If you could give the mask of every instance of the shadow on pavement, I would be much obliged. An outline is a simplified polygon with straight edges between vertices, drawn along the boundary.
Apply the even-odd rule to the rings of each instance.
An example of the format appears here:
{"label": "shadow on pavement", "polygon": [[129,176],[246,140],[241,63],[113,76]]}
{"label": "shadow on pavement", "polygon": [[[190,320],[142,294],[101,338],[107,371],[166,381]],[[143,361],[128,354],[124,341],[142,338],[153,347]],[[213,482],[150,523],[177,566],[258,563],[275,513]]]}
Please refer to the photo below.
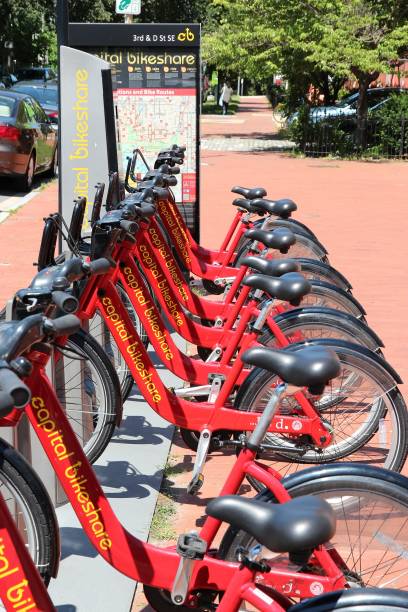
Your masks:
{"label": "shadow on pavement", "polygon": [[105,491],[106,497],[110,499],[117,498],[127,498],[142,499],[150,496],[152,492],[150,488],[159,491],[163,473],[162,469],[157,470],[154,474],[147,475],[142,473],[134,466],[127,461],[108,461],[106,465],[102,466],[94,465],[93,468],[101,485],[112,490]]}
{"label": "shadow on pavement", "polygon": [[[130,415],[123,419],[121,425],[116,431],[111,441],[113,443],[118,443],[142,445],[159,445],[163,443],[163,439],[171,439],[173,434],[174,426],[170,424],[163,427],[154,427],[148,422],[144,416]],[[129,436],[129,440],[125,438]]]}
{"label": "shadow on pavement", "polygon": [[[62,545],[61,548],[61,560],[65,559],[72,555],[82,556],[90,558],[95,558],[98,554],[94,547],[92,546],[81,527],[63,527],[60,529],[61,541]],[[75,611],[76,607],[69,608],[69,607],[64,610],[64,612],[69,612],[71,608]],[[59,608],[57,609],[62,610],[64,607]]]}
{"label": "shadow on pavement", "polygon": [[[1,201],[9,197],[23,197],[28,194],[21,191],[18,184],[18,179],[14,178],[4,177],[0,177],[0,210],[1,208]],[[48,178],[40,176],[35,177],[33,185],[33,190],[39,189],[40,187],[44,187],[50,182],[55,179]]]}

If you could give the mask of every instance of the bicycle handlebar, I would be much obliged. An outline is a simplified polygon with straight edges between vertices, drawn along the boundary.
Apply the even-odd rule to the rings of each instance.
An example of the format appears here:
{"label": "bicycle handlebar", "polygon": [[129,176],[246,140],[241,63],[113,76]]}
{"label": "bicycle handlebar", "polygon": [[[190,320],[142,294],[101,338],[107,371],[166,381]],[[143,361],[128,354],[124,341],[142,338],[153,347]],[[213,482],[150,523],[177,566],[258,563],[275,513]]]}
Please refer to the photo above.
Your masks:
{"label": "bicycle handlebar", "polygon": [[0,389],[2,393],[0,395],[0,416],[4,416],[3,412],[8,412],[15,407],[18,408],[22,408],[31,400],[31,393],[29,389],[16,373],[11,370],[6,364],[4,367],[0,367]]}
{"label": "bicycle handlebar", "polygon": [[128,233],[131,234],[135,234],[138,228],[137,222],[133,221],[121,220],[120,223],[120,227]]}
{"label": "bicycle handlebar", "polygon": [[77,299],[72,295],[68,293],[61,291],[53,291],[51,295],[52,302],[65,313],[68,314],[74,313],[78,309],[79,303]]}
{"label": "bicycle handlebar", "polygon": [[56,338],[62,336],[68,336],[76,332],[80,329],[80,319],[76,316],[72,314],[68,314],[63,316],[56,319],[49,319],[44,317],[43,324],[43,329],[46,335],[52,338]]}
{"label": "bicycle handlebar", "polygon": [[175,175],[180,173],[180,168],[177,166],[171,167],[170,165],[166,164],[162,164],[161,166],[157,168],[157,171],[161,173],[167,175]]}
{"label": "bicycle handlebar", "polygon": [[27,317],[20,321],[5,322],[0,327],[0,358],[6,362],[10,362],[18,357],[32,346],[33,344],[44,340],[49,341],[61,335],[68,335],[78,330],[80,326],[80,321],[74,314],[68,314],[53,320],[49,319],[42,314],[35,314]]}

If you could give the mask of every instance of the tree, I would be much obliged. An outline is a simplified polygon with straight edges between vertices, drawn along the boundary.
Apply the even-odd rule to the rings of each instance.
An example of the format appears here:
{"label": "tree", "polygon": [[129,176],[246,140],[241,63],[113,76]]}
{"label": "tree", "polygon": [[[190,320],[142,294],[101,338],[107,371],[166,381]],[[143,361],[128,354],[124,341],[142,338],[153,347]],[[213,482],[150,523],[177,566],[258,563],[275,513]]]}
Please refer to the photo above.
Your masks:
{"label": "tree", "polygon": [[285,0],[213,0],[214,5],[222,5],[224,13],[220,27],[206,35],[204,51],[205,57],[221,66],[227,64],[255,79],[279,71],[294,80],[299,69],[307,68],[310,80],[325,75],[326,86],[335,79],[343,80],[352,76],[358,81],[360,95],[357,112],[358,140],[360,146],[364,144],[367,109],[367,88],[380,72],[388,70],[390,62],[397,59],[408,46],[408,3],[404,0]]}
{"label": "tree", "polygon": [[54,29],[54,9],[49,0],[38,0],[34,3],[28,3],[24,0],[3,0],[0,4],[0,20],[2,24],[0,35],[0,45],[3,64],[9,51],[4,46],[5,41],[13,43],[13,55],[19,63],[27,65],[37,61],[38,55],[45,57],[52,50],[53,40],[48,33]]}

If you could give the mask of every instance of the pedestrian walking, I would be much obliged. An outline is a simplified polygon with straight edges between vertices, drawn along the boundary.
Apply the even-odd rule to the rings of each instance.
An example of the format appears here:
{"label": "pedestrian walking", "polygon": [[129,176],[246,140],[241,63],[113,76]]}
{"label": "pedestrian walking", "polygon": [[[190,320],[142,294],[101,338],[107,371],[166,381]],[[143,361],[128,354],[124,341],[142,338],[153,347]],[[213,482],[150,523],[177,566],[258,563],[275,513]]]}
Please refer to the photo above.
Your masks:
{"label": "pedestrian walking", "polygon": [[219,103],[220,107],[221,105],[223,110],[223,115],[226,115],[228,112],[229,103],[231,99],[233,91],[228,81],[225,81],[223,85],[220,97]]}

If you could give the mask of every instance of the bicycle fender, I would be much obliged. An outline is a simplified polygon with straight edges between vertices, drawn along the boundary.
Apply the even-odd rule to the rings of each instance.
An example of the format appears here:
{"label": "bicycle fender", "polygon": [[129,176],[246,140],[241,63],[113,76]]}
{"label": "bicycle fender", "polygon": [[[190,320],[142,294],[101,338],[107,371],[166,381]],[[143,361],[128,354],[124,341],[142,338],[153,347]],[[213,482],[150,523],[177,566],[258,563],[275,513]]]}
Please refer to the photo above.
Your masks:
{"label": "bicycle fender", "polygon": [[282,483],[286,489],[301,485],[316,478],[321,479],[333,476],[360,476],[364,478],[373,478],[390,482],[405,489],[408,487],[408,478],[399,473],[390,471],[382,468],[363,464],[356,462],[322,464],[316,464],[316,465],[291,474],[282,479]]}
{"label": "bicycle fender", "polygon": [[296,308],[278,315],[274,317],[275,322],[278,323],[287,320],[293,319],[298,317],[301,318],[303,314],[313,313],[320,314],[327,314],[353,322],[353,324],[359,327],[372,338],[375,343],[380,347],[384,347],[384,344],[377,334],[367,325],[362,322],[354,316],[348,313],[327,307],[320,306],[312,307],[304,307]]}
{"label": "bicycle fender", "polygon": [[[336,275],[348,288],[350,291],[352,288],[352,286],[346,277],[340,272],[339,271],[328,264],[324,264],[327,266],[331,269],[332,273]],[[296,258],[299,263],[302,264],[316,264],[315,260],[308,258]],[[322,262],[317,262],[317,263],[321,263]]]}
{"label": "bicycle fender", "polygon": [[[302,229],[302,227],[297,225],[296,223],[297,222],[293,223],[293,227],[292,231],[296,234],[298,234],[310,239],[313,239],[313,243],[314,241],[318,247],[319,247],[327,256],[328,252],[324,245],[320,242],[316,236],[312,236]],[[283,223],[279,222],[282,220],[278,219],[274,219],[273,221],[276,225],[276,227],[284,226],[285,227],[289,227]],[[292,221],[297,221],[293,219],[292,219]]]}
{"label": "bicycle fender", "polygon": [[325,281],[313,280],[311,280],[312,287],[315,286],[329,288],[334,289],[338,293],[349,300],[360,310],[361,314],[365,315],[367,314],[364,308],[358,300],[354,296],[354,295],[337,286],[332,284]]}
{"label": "bicycle fender", "polygon": [[305,342],[301,342],[292,344],[281,350],[297,350],[300,348],[313,344],[317,344],[320,346],[326,346],[329,348],[335,346],[342,348],[353,350],[362,354],[374,361],[379,365],[384,368],[396,384],[404,384],[401,378],[394,368],[386,361],[381,357],[369,349],[365,347],[347,341],[332,339],[312,339]]}

